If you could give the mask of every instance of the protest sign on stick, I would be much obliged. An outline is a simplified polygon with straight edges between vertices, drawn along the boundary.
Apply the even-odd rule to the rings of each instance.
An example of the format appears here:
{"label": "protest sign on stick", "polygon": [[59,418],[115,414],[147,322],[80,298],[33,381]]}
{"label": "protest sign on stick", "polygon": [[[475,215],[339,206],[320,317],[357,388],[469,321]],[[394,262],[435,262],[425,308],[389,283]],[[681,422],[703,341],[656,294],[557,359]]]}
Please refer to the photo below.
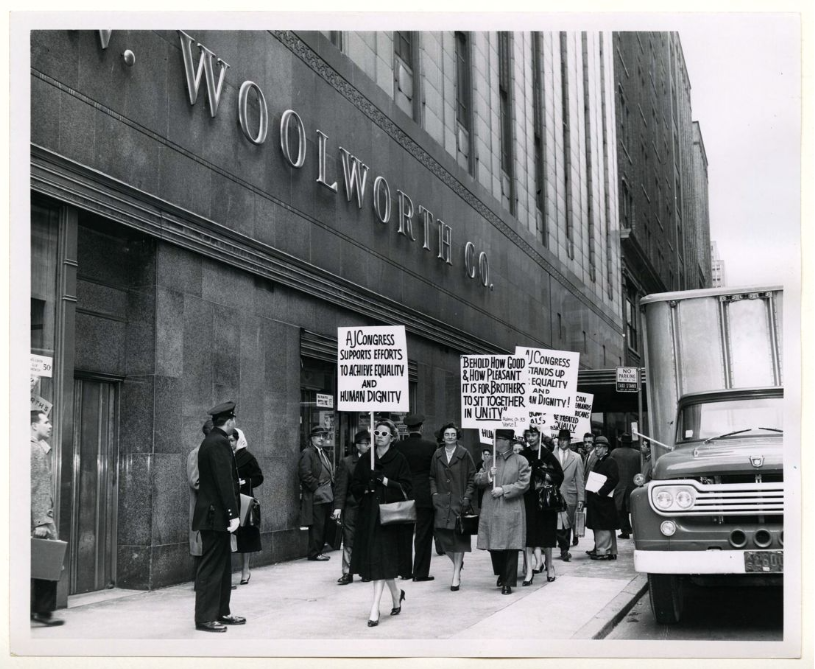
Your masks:
{"label": "protest sign on stick", "polygon": [[[409,412],[409,394],[408,363],[405,326],[374,326],[370,327],[338,327],[338,411],[371,412],[370,429],[375,429],[374,411]],[[371,438],[371,466],[373,470],[375,445],[372,433]]]}
{"label": "protest sign on stick", "polygon": [[506,409],[511,408],[526,411],[526,390],[523,380],[524,359],[515,356],[505,355],[462,355],[461,363],[462,428],[478,428],[502,429],[501,417]]}
{"label": "protest sign on stick", "polygon": [[539,411],[550,414],[574,415],[575,407],[575,394],[577,390],[577,381],[580,353],[574,352],[522,347],[516,347],[516,355],[523,358],[526,363],[523,379],[527,389],[527,403],[530,410]]}
{"label": "protest sign on stick", "polygon": [[575,416],[566,416],[559,414],[554,414],[551,418],[550,424],[548,430],[555,439],[560,429],[568,429],[571,433],[571,441],[580,441],[584,434],[591,431],[591,413],[593,401],[593,394],[578,392],[575,397]]}

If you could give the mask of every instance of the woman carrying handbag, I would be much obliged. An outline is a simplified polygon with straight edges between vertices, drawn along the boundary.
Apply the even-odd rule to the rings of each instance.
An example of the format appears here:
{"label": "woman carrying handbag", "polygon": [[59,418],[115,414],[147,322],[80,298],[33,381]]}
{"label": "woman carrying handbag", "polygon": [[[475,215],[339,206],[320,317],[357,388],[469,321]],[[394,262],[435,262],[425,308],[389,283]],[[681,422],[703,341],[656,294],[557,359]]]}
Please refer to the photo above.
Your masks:
{"label": "woman carrying handbag", "polygon": [[[535,573],[542,572],[543,566],[540,562],[542,548],[547,574],[547,581],[552,582],[556,579],[552,557],[552,550],[557,544],[557,527],[558,511],[551,500],[559,495],[559,487],[563,480],[563,471],[557,459],[548,448],[540,444],[540,434],[537,427],[531,426],[525,433],[527,447],[520,453],[529,463],[532,470],[531,483],[524,497],[526,513],[526,571],[522,585],[527,586],[532,584]],[[539,567],[535,568],[533,564],[533,554],[537,558]]]}
{"label": "woman carrying handbag", "polygon": [[[235,432],[232,436],[236,437],[235,452],[235,458],[242,494],[254,497],[254,489],[262,484],[264,479],[261,469],[254,455],[249,452],[247,448],[248,443],[242,430],[235,428]],[[242,557],[242,568],[240,585],[248,585],[251,574],[249,567],[251,553],[258,552],[262,550],[259,526],[247,524],[242,526],[236,531],[237,551]]]}
{"label": "woman carrying handbag", "polygon": [[353,475],[350,486],[352,495],[360,501],[353,550],[351,558],[350,573],[372,581],[373,597],[368,623],[369,628],[379,625],[379,605],[385,586],[389,589],[393,602],[391,616],[400,615],[401,603],[405,598],[405,593],[396,586],[395,580],[398,575],[400,562],[400,524],[381,524],[380,519],[380,504],[401,502],[410,497],[412,490],[412,477],[407,461],[403,455],[392,446],[399,431],[391,420],[378,420],[375,425],[373,436],[375,446],[373,470],[369,456],[361,457]]}
{"label": "woman carrying handbag", "polygon": [[430,485],[431,497],[434,509],[434,533],[442,549],[453,562],[453,572],[450,590],[459,591],[461,578],[461,568],[465,552],[471,552],[471,536],[457,531],[457,519],[472,509],[471,501],[475,492],[475,465],[469,452],[457,442],[462,434],[454,423],[448,423],[441,428],[444,445],[435,452],[431,461],[430,476]]}

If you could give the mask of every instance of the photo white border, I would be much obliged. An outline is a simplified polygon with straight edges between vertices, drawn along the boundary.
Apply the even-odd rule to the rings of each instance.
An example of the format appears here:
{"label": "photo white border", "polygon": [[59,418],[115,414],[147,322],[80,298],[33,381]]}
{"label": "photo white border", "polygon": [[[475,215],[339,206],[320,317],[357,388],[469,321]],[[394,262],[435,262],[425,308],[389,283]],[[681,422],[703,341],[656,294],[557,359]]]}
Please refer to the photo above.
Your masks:
{"label": "photo white border", "polygon": [[[804,402],[796,408],[787,402],[786,425],[797,423],[798,433],[790,429],[786,434],[792,443],[803,444],[800,406],[812,406],[812,356],[810,350],[802,357],[802,342],[812,342],[812,118],[812,9],[801,2],[747,2],[737,5],[740,9],[775,14],[787,11],[802,13],[803,116],[802,121],[803,172],[802,177],[802,220],[808,223],[802,227],[802,251],[801,286],[785,285],[785,392],[788,400],[792,399],[796,384],[801,390],[802,372],[806,383],[806,395],[797,394]],[[30,151],[28,29],[66,28],[95,29],[100,27],[100,14],[62,14],[50,12],[42,15],[18,14],[11,17],[11,117],[11,137],[11,221],[30,221],[29,204],[30,183],[28,170],[14,169],[29,164]],[[743,642],[692,642],[670,643],[667,649],[675,657],[731,657],[747,653],[751,657],[734,666],[747,666],[744,662],[769,667],[768,661],[761,658],[787,653],[800,643],[804,661],[812,658],[812,561],[808,560],[807,569],[803,572],[798,592],[788,583],[785,589],[785,642],[757,642],[746,649]],[[360,29],[360,16],[286,14],[262,15],[268,25],[258,22],[258,14],[228,15],[177,13],[151,14],[118,14],[111,14],[107,25],[126,25],[126,29],[177,28],[192,29],[213,28],[226,29],[280,26],[289,29],[317,29],[325,26],[325,18],[330,17],[331,25],[350,29]],[[489,20],[490,29],[518,29],[520,20],[527,27],[529,19],[547,18],[546,30],[608,29],[671,30],[671,17],[663,14],[593,14],[587,26],[586,15],[559,14],[553,15],[450,15],[434,14],[431,21],[442,23],[454,18],[457,26],[476,30],[485,28],[483,21]],[[520,645],[516,642],[467,642],[463,651],[471,657],[480,651],[497,651],[506,658],[522,652],[577,653],[583,657],[661,657],[666,650],[666,642],[620,642],[610,641],[582,642],[578,651],[574,640],[544,642],[545,648]],[[786,534],[786,550],[792,553],[785,561],[791,573],[801,573],[801,555],[813,555],[812,491],[802,491],[800,484],[801,470],[811,476],[813,461],[812,453],[804,443],[798,458],[793,454],[787,460],[786,480],[791,484],[797,474],[799,484],[788,499],[787,528],[800,527],[803,531],[796,537],[789,530]],[[28,223],[9,226],[9,252],[12,282],[2,297],[9,296],[8,324],[13,327],[11,351],[17,346],[27,351],[28,311],[27,295],[14,294],[12,285],[26,285],[29,276]],[[38,639],[14,648],[48,655],[75,654],[136,654],[143,651],[143,642],[124,640],[108,643],[87,640],[46,642]],[[346,654],[361,655],[360,643],[364,643],[364,655],[399,652],[394,646],[406,645],[406,654],[416,655],[415,644],[396,641],[372,642],[346,642],[324,641],[308,654],[334,656]],[[215,655],[236,653],[228,644],[199,641],[157,641],[151,642],[150,655]],[[10,386],[5,388],[11,413],[9,421],[9,445],[16,443],[14,437],[25,425],[15,418],[24,414],[23,398],[11,395],[9,391],[27,381],[27,355],[11,359]],[[412,29],[428,29],[428,15],[395,13],[387,15],[363,15],[366,30],[381,27],[383,21],[391,24],[398,19],[399,25]],[[17,564],[27,564],[28,530],[20,523],[10,530],[10,544],[3,543],[2,565],[9,565],[9,555],[15,554]],[[11,480],[9,516],[12,520],[28,513],[28,484],[24,476]],[[262,642],[248,646],[245,641],[240,643],[249,652],[268,653],[271,647],[281,656],[303,653],[303,639],[289,642]],[[690,10],[723,11],[733,7],[733,3],[712,2],[672,4],[676,8]],[[26,584],[12,589],[10,595],[11,611],[26,610],[29,588]],[[423,654],[448,653],[450,642],[430,640],[422,642]],[[12,634],[28,636],[30,627],[27,618],[18,615],[12,622]],[[8,575],[13,583],[27,582],[27,569],[16,570]],[[194,662],[196,666],[206,666],[210,662],[178,658],[171,661],[175,667]],[[621,6],[641,11],[650,7],[641,3],[614,3],[615,11]],[[631,660],[610,660],[602,666],[637,666]],[[143,658],[133,660],[134,664],[117,658],[117,666],[146,666]],[[568,9],[598,8],[599,3],[572,3]],[[542,660],[560,666],[578,666],[571,660]],[[467,660],[444,660],[447,667],[461,666]],[[807,506],[802,516],[794,503],[798,498]],[[92,660],[76,666],[110,666]],[[527,662],[540,666],[542,659],[513,662],[521,666]],[[795,342],[792,333],[801,331],[802,324],[806,328],[801,338]],[[407,660],[387,661],[387,666],[402,666]],[[292,663],[302,666],[301,662],[277,660],[275,666]],[[807,427],[813,426],[811,416],[808,411],[804,417]],[[350,665],[354,660],[336,661],[336,666]],[[10,459],[21,455],[9,447]],[[806,303],[801,302],[801,287],[805,288]],[[35,660],[18,658],[29,666]],[[9,546],[25,546],[23,553]],[[8,616],[8,608],[3,608],[2,617]],[[651,649],[660,651],[658,655],[651,655]],[[258,662],[246,659],[241,664]],[[21,342],[14,340],[22,332]],[[795,309],[796,300],[802,309]],[[168,3],[156,3],[165,8]]]}

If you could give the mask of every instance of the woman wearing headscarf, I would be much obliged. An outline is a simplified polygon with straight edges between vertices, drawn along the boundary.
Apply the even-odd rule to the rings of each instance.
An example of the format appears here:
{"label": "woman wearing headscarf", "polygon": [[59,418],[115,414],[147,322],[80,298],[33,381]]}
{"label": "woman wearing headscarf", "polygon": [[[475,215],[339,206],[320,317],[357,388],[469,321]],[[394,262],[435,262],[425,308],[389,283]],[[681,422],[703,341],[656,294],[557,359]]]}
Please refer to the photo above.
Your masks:
{"label": "woman wearing headscarf", "polygon": [[[234,434],[236,438],[235,451],[235,459],[238,472],[241,493],[249,496],[254,497],[254,489],[260,486],[264,479],[263,475],[255,456],[248,451],[246,437],[242,430],[235,428]],[[242,554],[242,570],[240,584],[244,585],[248,584],[251,575],[249,567],[251,553],[261,551],[261,540],[259,527],[251,526],[242,526],[236,531],[237,547],[237,552]]]}
{"label": "woman wearing headscarf", "polygon": [[456,533],[455,529],[457,517],[472,507],[472,501],[475,490],[474,478],[475,474],[475,465],[469,452],[458,443],[462,433],[454,423],[448,423],[441,428],[444,445],[435,452],[431,461],[430,474],[430,487],[432,503],[434,508],[434,532],[440,546],[453,563],[453,573],[450,591],[458,591],[460,587],[460,576],[464,553],[471,552],[471,536]]}
{"label": "woman wearing headscarf", "polygon": [[374,464],[372,468],[370,455],[360,458],[351,481],[351,493],[360,501],[357,519],[356,534],[351,558],[350,573],[372,581],[373,589],[373,599],[367,625],[373,627],[379,624],[379,605],[385,586],[389,589],[393,602],[391,617],[401,613],[401,603],[405,598],[405,593],[396,586],[395,579],[399,574],[401,542],[400,525],[384,525],[380,524],[379,505],[409,499],[412,492],[412,476],[405,456],[392,446],[399,434],[393,421],[380,419],[376,422],[373,434],[374,446]]}
{"label": "woman wearing headscarf", "polygon": [[[527,586],[532,584],[535,573],[541,573],[543,566],[540,562],[542,550],[547,572],[547,581],[552,583],[555,579],[554,565],[552,559],[552,549],[557,545],[557,526],[558,510],[541,509],[541,493],[546,486],[552,486],[557,490],[563,481],[563,472],[560,464],[552,452],[545,446],[539,447],[540,435],[537,427],[533,426],[524,432],[527,439],[526,448],[520,453],[529,463],[532,471],[530,485],[524,496],[526,515],[525,575],[522,585]],[[538,568],[534,567],[533,552],[538,562]]]}

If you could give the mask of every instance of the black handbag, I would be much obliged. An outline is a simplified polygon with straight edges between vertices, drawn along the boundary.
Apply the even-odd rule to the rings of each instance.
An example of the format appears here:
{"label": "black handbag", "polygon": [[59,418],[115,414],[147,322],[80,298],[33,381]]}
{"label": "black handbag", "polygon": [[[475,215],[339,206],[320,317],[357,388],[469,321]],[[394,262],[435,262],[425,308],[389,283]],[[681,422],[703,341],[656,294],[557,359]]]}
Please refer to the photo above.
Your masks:
{"label": "black handbag", "polygon": [[256,498],[240,493],[241,506],[240,515],[240,525],[246,527],[260,527],[261,520],[260,511],[260,505]]}
{"label": "black handbag", "polygon": [[471,511],[469,512],[456,515],[455,528],[455,533],[464,536],[468,536],[477,535],[479,523],[479,515]]}
{"label": "black handbag", "polygon": [[538,491],[538,506],[540,510],[544,510],[561,512],[567,510],[567,504],[560,492],[559,487],[552,485],[543,485]]}
{"label": "black handbag", "polygon": [[341,548],[343,531],[341,522],[337,521],[332,518],[327,519],[326,536],[326,541],[333,549],[337,550]]}
{"label": "black handbag", "polygon": [[405,499],[402,501],[391,503],[379,503],[379,521],[381,525],[406,524],[415,523],[417,516],[415,506],[415,501],[407,498],[407,495],[400,484],[400,489]]}

